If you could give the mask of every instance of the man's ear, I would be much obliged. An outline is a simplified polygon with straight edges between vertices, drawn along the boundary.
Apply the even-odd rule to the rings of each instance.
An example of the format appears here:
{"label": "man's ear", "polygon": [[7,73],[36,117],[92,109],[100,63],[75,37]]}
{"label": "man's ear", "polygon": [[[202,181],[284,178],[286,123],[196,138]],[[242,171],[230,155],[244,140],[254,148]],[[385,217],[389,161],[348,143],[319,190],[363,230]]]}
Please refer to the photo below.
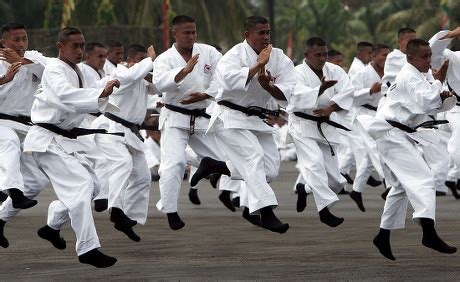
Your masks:
{"label": "man's ear", "polygon": [[244,33],[244,38],[247,39],[249,37],[249,33],[250,32],[246,31]]}
{"label": "man's ear", "polygon": [[63,48],[63,44],[61,42],[57,42],[56,44],[56,48],[59,50],[61,50]]}
{"label": "man's ear", "polygon": [[0,44],[5,48],[6,48],[5,43],[5,39],[2,38],[0,41]]}

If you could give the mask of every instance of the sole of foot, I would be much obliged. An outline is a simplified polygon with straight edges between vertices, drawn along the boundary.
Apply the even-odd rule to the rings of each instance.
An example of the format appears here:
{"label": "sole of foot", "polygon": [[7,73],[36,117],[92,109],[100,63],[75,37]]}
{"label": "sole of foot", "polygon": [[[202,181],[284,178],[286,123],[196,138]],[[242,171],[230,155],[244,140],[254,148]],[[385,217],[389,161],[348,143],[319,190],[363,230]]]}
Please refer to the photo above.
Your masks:
{"label": "sole of foot", "polygon": [[98,268],[105,268],[113,266],[117,261],[117,259],[113,257],[104,254],[98,250],[94,249],[78,257],[80,263],[87,264],[91,265]]}
{"label": "sole of foot", "polygon": [[457,252],[457,249],[458,248],[447,245],[444,241],[440,240],[441,239],[435,241],[431,240],[427,240],[423,239],[422,242],[423,246],[437,251],[441,253],[449,254],[453,254]]}
{"label": "sole of foot", "polygon": [[230,211],[235,212],[236,210],[232,203],[231,196],[230,198],[230,193],[225,193],[225,191],[218,196],[219,200],[223,203],[225,207],[229,209]]}
{"label": "sole of foot", "polygon": [[365,212],[365,208],[363,204],[362,198],[362,194],[358,192],[354,191],[352,191],[349,195],[352,200],[356,203],[359,209],[363,212]]}
{"label": "sole of foot", "polygon": [[123,233],[130,239],[135,242],[139,242],[141,239],[133,230],[131,226],[117,223],[114,225],[115,229],[116,229]]}
{"label": "sole of foot", "polygon": [[59,232],[59,230],[54,230],[48,226],[47,225],[42,227],[37,231],[37,235],[41,238],[48,241],[57,249],[62,250],[66,249],[66,242],[63,237],[60,237]]}
{"label": "sole of foot", "polygon": [[285,223],[277,224],[267,224],[262,222],[261,225],[261,227],[268,230],[273,232],[282,234],[286,232],[289,228],[289,224]]}
{"label": "sole of foot", "polygon": [[190,202],[195,205],[200,205],[201,203],[201,202],[198,196],[197,189],[190,189],[188,194]]}
{"label": "sole of foot", "polygon": [[375,237],[373,240],[373,243],[377,248],[382,255],[388,259],[392,260],[396,260],[392,253],[390,244],[381,242],[378,238],[379,237]]}
{"label": "sole of foot", "polygon": [[171,229],[173,230],[177,230],[182,229],[185,225],[185,224],[181,219],[177,213],[168,213],[167,215],[168,219],[168,223]]}

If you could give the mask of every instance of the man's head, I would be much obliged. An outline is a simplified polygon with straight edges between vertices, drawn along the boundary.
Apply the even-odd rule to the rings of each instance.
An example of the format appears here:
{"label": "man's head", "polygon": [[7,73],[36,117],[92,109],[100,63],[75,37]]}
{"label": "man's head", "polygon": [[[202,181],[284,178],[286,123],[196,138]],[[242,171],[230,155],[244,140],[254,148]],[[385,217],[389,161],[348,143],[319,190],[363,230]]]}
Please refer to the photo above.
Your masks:
{"label": "man's head", "polygon": [[60,30],[58,37],[58,41],[56,45],[59,51],[59,58],[67,63],[72,66],[76,65],[82,60],[85,47],[85,39],[82,32],[79,28],[71,27],[67,27]]}
{"label": "man's head", "polygon": [[110,40],[107,45],[107,59],[111,62],[116,65],[122,62],[124,57],[124,49],[123,44],[119,41],[114,40]]}
{"label": "man's head", "polygon": [[431,64],[431,57],[432,53],[428,42],[422,39],[413,39],[408,42],[406,51],[407,57],[407,61],[420,71],[420,72],[425,73],[429,71]]}
{"label": "man's head", "polygon": [[339,51],[334,49],[330,49],[327,53],[327,61],[336,65],[343,67],[343,54]]}
{"label": "man's head", "polygon": [[357,53],[356,57],[361,60],[364,64],[368,64],[371,61],[372,57],[372,52],[373,44],[368,42],[362,41],[357,44]]}
{"label": "man's head", "polygon": [[193,46],[196,41],[197,37],[197,30],[195,20],[193,17],[185,15],[180,15],[173,18],[172,23],[172,35],[175,41],[177,47],[181,49],[193,49]]}
{"label": "man's head", "polygon": [[325,64],[328,58],[328,53],[327,55],[328,50],[326,41],[325,41],[319,37],[310,37],[306,42],[306,49],[304,53],[305,58],[308,65],[314,70],[321,71]]}
{"label": "man's head", "polygon": [[254,49],[257,54],[259,53],[270,44],[270,26],[268,21],[266,18],[259,16],[251,16],[246,18],[244,22],[244,30],[245,28],[244,36],[248,44]]}
{"label": "man's head", "polygon": [[384,69],[386,58],[390,51],[390,47],[386,45],[378,43],[379,44],[374,44],[372,50],[372,62],[379,68]]}
{"label": "man's head", "polygon": [[148,53],[146,48],[141,45],[137,44],[133,44],[128,47],[128,52],[127,59],[128,67],[130,67],[135,64],[138,63],[147,57],[148,57]]}
{"label": "man's head", "polygon": [[15,51],[19,56],[23,57],[25,52],[28,47],[28,38],[25,26],[23,24],[13,23],[6,23],[1,28],[1,33],[2,37],[1,39],[1,43],[5,48],[9,48]]}
{"label": "man's head", "polygon": [[409,41],[416,38],[416,32],[414,29],[405,27],[407,28],[401,28],[398,32],[398,49],[404,53],[406,53],[406,47]]}
{"label": "man's head", "polygon": [[107,49],[100,43],[96,42],[92,42],[92,43],[87,44],[85,48],[85,60],[86,64],[87,64],[95,69],[99,70],[104,68],[103,67],[107,56]]}

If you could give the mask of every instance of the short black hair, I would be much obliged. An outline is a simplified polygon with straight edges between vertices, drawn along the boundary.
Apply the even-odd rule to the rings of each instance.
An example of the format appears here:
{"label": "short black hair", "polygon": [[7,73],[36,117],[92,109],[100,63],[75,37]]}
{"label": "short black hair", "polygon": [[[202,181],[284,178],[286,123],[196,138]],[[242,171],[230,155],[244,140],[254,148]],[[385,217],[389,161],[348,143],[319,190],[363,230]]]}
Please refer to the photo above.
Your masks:
{"label": "short black hair", "polygon": [[406,34],[411,33],[415,33],[417,32],[413,29],[408,27],[403,27],[405,28],[401,28],[398,32],[398,38]]}
{"label": "short black hair", "polygon": [[319,37],[312,37],[306,40],[306,47],[309,48],[313,47],[314,46],[327,46],[327,45],[326,41]]}
{"label": "short black hair", "polygon": [[340,51],[333,49],[329,49],[327,53],[328,57],[338,56],[339,55],[343,55]]}
{"label": "short black hair", "polygon": [[92,42],[87,44],[86,44],[85,48],[85,52],[88,53],[92,52],[95,48],[104,48],[106,47],[102,44],[98,42]]}
{"label": "short black hair", "polygon": [[71,35],[78,34],[82,34],[83,36],[83,33],[81,29],[74,27],[66,27],[62,29],[61,29],[58,35],[58,42],[63,43],[65,43],[69,37]]}
{"label": "short black hair", "polygon": [[258,24],[268,24],[269,22],[267,18],[260,16],[249,16],[244,20],[244,24],[243,24],[246,31],[248,31],[253,28]]}
{"label": "short black hair", "polygon": [[127,56],[129,58],[131,58],[135,56],[136,54],[141,53],[147,53],[147,49],[143,46],[139,44],[132,44],[128,47]]}
{"label": "short black hair", "polygon": [[358,42],[357,47],[358,50],[361,50],[365,48],[370,48],[368,47],[372,48],[373,46],[373,44],[369,42],[365,41],[360,41],[362,42]]}
{"label": "short black hair", "polygon": [[175,17],[174,17],[171,24],[172,24],[172,28],[174,28],[179,25],[186,23],[194,23],[196,22],[194,18],[192,16],[184,15],[180,15]]}
{"label": "short black hair", "polygon": [[7,23],[3,25],[2,24],[1,31],[2,36],[6,33],[12,30],[19,29],[23,29],[25,30],[26,28],[24,24],[16,23]]}
{"label": "short black hair", "polygon": [[120,41],[114,40],[109,40],[107,44],[107,48],[109,52],[114,48],[121,47],[123,47],[123,45]]}
{"label": "short black hair", "polygon": [[375,43],[377,44],[374,44],[372,49],[373,53],[379,53],[381,50],[385,49],[389,49],[391,48],[387,45],[379,43]]}
{"label": "short black hair", "polygon": [[412,54],[416,53],[421,46],[429,46],[429,42],[428,42],[425,40],[416,38],[409,41],[407,45],[406,52],[408,54]]}

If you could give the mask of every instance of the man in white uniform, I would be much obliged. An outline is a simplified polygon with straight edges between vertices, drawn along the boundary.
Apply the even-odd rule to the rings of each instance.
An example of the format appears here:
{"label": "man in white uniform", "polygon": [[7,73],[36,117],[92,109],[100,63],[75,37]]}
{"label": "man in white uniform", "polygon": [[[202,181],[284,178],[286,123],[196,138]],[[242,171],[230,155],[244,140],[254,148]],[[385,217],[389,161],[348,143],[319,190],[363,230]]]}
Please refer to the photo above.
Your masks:
{"label": "man in white uniform", "polygon": [[110,218],[116,229],[124,233],[133,241],[140,242],[140,238],[131,228],[138,223],[145,224],[147,217],[151,177],[144,151],[143,137],[139,134],[139,130],[145,118],[147,111],[147,95],[155,93],[153,85],[147,80],[152,69],[152,62],[156,56],[155,52],[152,46],[147,49],[135,43],[128,48],[128,69],[120,63],[110,76],[119,80],[122,86],[111,95],[110,102],[120,108],[120,113],[106,113],[97,118],[91,125],[95,128],[104,129],[111,132],[124,132],[124,137],[105,135],[99,135],[95,137],[96,143],[110,164],[109,189],[109,198],[108,205],[110,213]]}
{"label": "man in white uniform", "polygon": [[10,194],[10,198],[2,193],[2,205],[0,209],[0,246],[6,248],[10,245],[4,234],[3,230],[6,222],[22,209],[34,206],[38,202],[30,199],[35,197],[43,189],[49,185],[49,181],[44,174],[40,171],[36,162],[30,155],[22,152],[23,141],[31,124],[30,113],[34,99],[34,94],[39,85],[44,68],[48,59],[36,51],[27,51],[28,43],[27,33],[23,24],[10,23],[2,26],[2,36],[1,43],[5,48],[0,49],[0,182],[0,189]]}
{"label": "man in white uniform", "polygon": [[417,130],[420,126],[425,125],[427,121],[435,125],[428,115],[435,113],[441,108],[444,100],[452,96],[452,92],[442,92],[442,84],[446,77],[447,63],[437,72],[433,71],[433,75],[436,80],[431,84],[425,75],[430,69],[432,53],[428,42],[420,39],[412,39],[407,45],[407,59],[408,63],[403,66],[387,93],[387,98],[378,110],[375,118],[368,116],[361,116],[357,118],[376,141],[378,151],[386,168],[384,171],[386,178],[392,186],[386,200],[380,226],[380,231],[374,239],[373,243],[385,257],[391,260],[395,259],[391,251],[390,240],[390,230],[404,228],[408,202],[414,207],[413,220],[421,224],[423,232],[422,244],[439,252],[452,254],[456,252],[456,248],[449,246],[439,238],[434,227],[436,202],[434,176],[422,155],[416,147],[416,142],[426,144],[430,143],[436,144],[438,138],[433,129],[427,130]]}
{"label": "man in white uniform", "polygon": [[407,63],[406,55],[406,51],[407,43],[411,40],[416,38],[416,33],[414,29],[410,28],[401,28],[398,32],[397,36],[398,48],[389,53],[386,60],[384,70],[384,74],[382,86],[382,94],[385,95],[387,90],[393,83],[397,75],[400,71],[403,66]]}
{"label": "man in white uniform", "polygon": [[[0,189],[9,194],[14,208],[29,208],[35,205],[37,201],[29,199],[30,195],[24,196],[24,185],[32,185],[31,190],[41,189],[48,183],[43,174],[39,171],[35,162],[29,155],[22,153],[22,144],[25,136],[30,126],[30,111],[34,98],[34,94],[40,82],[41,77],[47,58],[35,51],[27,51],[28,45],[27,33],[24,25],[13,23],[2,25],[1,43],[5,48],[0,50],[0,176]],[[6,199],[2,192],[2,201]]]}
{"label": "man in white uniform", "polygon": [[275,115],[279,113],[267,108],[276,100],[281,105],[285,107],[295,85],[294,70],[293,62],[280,49],[274,48],[270,45],[270,27],[267,19],[259,16],[251,16],[244,21],[245,33],[245,38],[244,42],[237,44],[222,57],[217,67],[217,77],[221,88],[216,98],[219,105],[214,111],[208,132],[214,132],[228,158],[227,163],[217,161],[210,158],[204,158],[191,182],[192,187],[200,179],[212,173],[231,175],[233,179],[244,179],[247,189],[249,213],[260,213],[260,221],[262,227],[274,232],[285,233],[290,226],[281,222],[275,215],[272,209],[278,205],[275,194],[268,184],[278,175],[280,162],[279,155],[273,133],[273,128],[263,121],[269,115]]}
{"label": "man in white uniform", "polygon": [[[296,66],[296,79],[297,83],[293,94],[290,98],[287,110],[289,114],[289,132],[293,139],[296,147],[300,172],[305,180],[306,185],[312,190],[320,217],[320,221],[332,227],[340,225],[344,219],[336,217],[329,211],[329,207],[334,203],[339,200],[336,194],[343,188],[346,181],[340,173],[338,165],[338,160],[335,154],[335,150],[340,142],[340,134],[337,129],[349,130],[336,121],[341,119],[338,114],[346,115],[347,111],[351,109],[353,98],[353,89],[348,76],[342,68],[333,64],[326,62],[327,56],[327,43],[319,37],[312,37],[306,41],[305,59],[302,64]],[[306,198],[306,190],[297,189],[298,198]],[[307,202],[298,199],[298,203]],[[302,206],[297,208],[302,211]],[[299,186],[295,187],[304,188]]]}
{"label": "man in white uniform", "polygon": [[[103,69],[107,55],[107,49],[101,43],[93,42],[85,45],[85,61],[78,64],[78,66],[85,78],[85,80],[91,80],[90,85],[97,85],[99,82],[105,84],[102,80],[103,78],[107,79]],[[93,149],[85,154],[95,160],[95,165],[94,169],[101,185],[100,190],[94,200],[94,208],[96,212],[101,212],[108,209],[108,204],[109,174],[109,164],[107,160],[97,147],[96,145],[93,145]],[[102,113],[98,112],[99,113],[92,113],[88,114],[80,127],[90,128],[92,123]]]}
{"label": "man in white uniform", "polygon": [[357,73],[371,62],[372,58],[373,48],[373,44],[369,42],[363,41],[362,41],[357,44],[357,52],[356,56],[353,60],[348,72],[350,79]]}
{"label": "man in white uniform", "polygon": [[460,27],[458,27],[451,31],[443,31],[439,32],[430,39],[430,46],[433,51],[433,67],[438,68],[443,64],[445,60],[449,60],[449,66],[446,79],[449,89],[457,95],[457,102],[455,107],[450,111],[446,113],[446,117],[449,122],[449,126],[452,132],[452,134],[448,142],[447,149],[454,163],[453,168],[449,174],[454,176],[445,183],[450,189],[455,197],[459,200],[460,196],[456,190],[460,188],[460,175],[457,171],[460,166],[460,102],[459,94],[460,92],[460,52],[458,51],[454,52],[447,48],[453,38],[460,37]]}
{"label": "man in white uniform", "polygon": [[205,135],[205,131],[208,126],[210,116],[206,112],[206,108],[210,103],[209,98],[217,95],[218,85],[215,76],[215,70],[218,62],[223,55],[210,45],[196,43],[197,33],[195,21],[191,16],[181,15],[172,19],[172,33],[175,43],[155,60],[154,64],[153,83],[158,90],[163,93],[163,100],[164,106],[161,110],[160,117],[161,143],[161,162],[159,170],[160,178],[159,182],[161,197],[157,204],[158,210],[167,215],[169,225],[171,229],[178,230],[185,225],[177,213],[177,202],[186,164],[186,148],[188,144],[199,157],[208,156],[218,160],[222,158],[214,138]]}
{"label": "man in white uniform", "polygon": [[124,55],[124,48],[122,43],[118,41],[112,40],[108,42],[107,47],[107,58],[105,61],[103,69],[105,75],[110,75],[115,70],[116,70],[118,64],[119,64],[123,61]]}
{"label": "man in white uniform", "polygon": [[[359,150],[363,150],[363,148],[356,148],[356,145],[360,143],[360,138],[358,137],[356,132],[353,131],[349,132],[344,132],[344,141],[339,146],[338,152],[339,164],[340,170],[342,174],[346,179],[349,184],[354,184],[353,180],[349,174],[350,170],[356,163],[356,156],[355,152]],[[354,75],[368,65],[371,60],[372,56],[372,43],[362,41],[357,44],[357,52],[356,56],[353,60],[348,72],[350,79],[354,78]],[[371,177],[368,184],[373,186],[377,186],[382,183],[378,181]]]}
{"label": "man in white uniform", "polygon": [[34,124],[29,131],[24,142],[24,151],[31,153],[41,169],[48,177],[60,202],[68,209],[71,225],[77,237],[76,248],[80,263],[85,263],[98,267],[110,267],[116,262],[115,258],[106,255],[98,250],[100,245],[92,215],[91,204],[91,199],[96,179],[95,175],[86,158],[80,153],[89,149],[83,144],[76,137],[96,132],[94,130],[80,129],[76,128],[82,121],[87,113],[102,111],[108,107],[108,96],[112,93],[113,87],[119,86],[119,82],[115,80],[109,81],[103,89],[91,88],[83,88],[82,75],[76,64],[82,60],[84,45],[84,37],[80,29],[70,27],[62,29],[58,36],[59,57],[50,61],[44,70],[41,87],[37,90],[36,98],[32,107],[31,118]]}
{"label": "man in white uniform", "polygon": [[[379,102],[382,96],[380,92],[381,88],[385,62],[386,58],[390,51],[388,46],[380,44],[375,44],[373,48],[373,58],[370,64],[366,66],[355,74],[351,80],[351,82],[355,88],[354,95],[353,112],[352,110],[353,122],[352,131],[359,137],[352,140],[358,143],[353,146],[356,163],[356,174],[353,186],[353,190],[349,195],[356,203],[361,211],[365,211],[362,199],[362,193],[374,167],[372,160],[378,160],[379,160],[378,154],[368,149],[374,147],[374,144],[365,144],[366,138],[360,129],[358,124],[353,120],[360,115],[369,115],[374,116],[376,112]],[[370,153],[374,155],[371,160]],[[373,139],[368,141],[373,143]]]}
{"label": "man in white uniform", "polygon": [[83,69],[88,71],[88,75],[90,73],[95,81],[99,80],[106,76],[103,69],[106,61],[107,55],[107,50],[103,44],[96,42],[92,42],[85,45],[85,58],[84,62],[78,64],[79,68],[83,70]]}

